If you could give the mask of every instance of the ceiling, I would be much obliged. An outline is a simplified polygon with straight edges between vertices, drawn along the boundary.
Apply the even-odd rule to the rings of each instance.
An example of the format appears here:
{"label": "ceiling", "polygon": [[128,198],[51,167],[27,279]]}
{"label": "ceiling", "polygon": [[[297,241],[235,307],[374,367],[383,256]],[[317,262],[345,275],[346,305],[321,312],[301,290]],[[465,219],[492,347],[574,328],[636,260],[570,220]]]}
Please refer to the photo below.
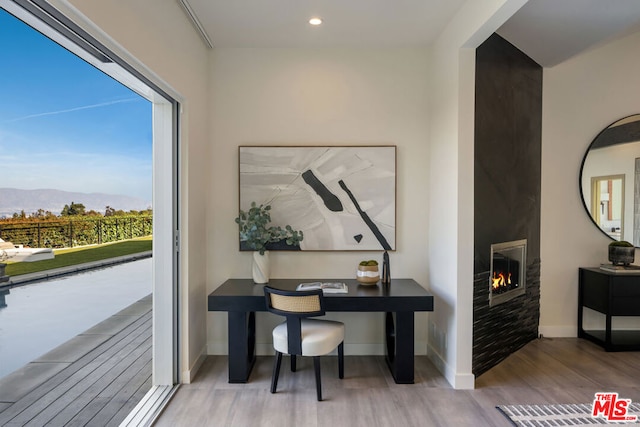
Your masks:
{"label": "ceiling", "polygon": [[541,65],[551,67],[588,49],[603,44],[623,35],[640,30],[640,1],[636,0],[530,0],[496,32],[502,36]]}
{"label": "ceiling", "polygon": [[[430,45],[466,0],[236,0],[232,1],[214,0],[179,0],[197,21],[212,46],[219,48],[255,47],[260,48],[283,47],[416,47]],[[553,66],[587,49],[633,31],[640,30],[640,0],[530,0],[497,32],[543,66]],[[308,19],[314,16],[322,17],[324,23],[318,27],[309,26]]]}
{"label": "ceiling", "polygon": [[[188,3],[215,47],[372,47],[427,46],[452,18],[465,0],[179,0]],[[320,16],[324,22],[320,27],[309,26],[308,21],[313,16]]]}

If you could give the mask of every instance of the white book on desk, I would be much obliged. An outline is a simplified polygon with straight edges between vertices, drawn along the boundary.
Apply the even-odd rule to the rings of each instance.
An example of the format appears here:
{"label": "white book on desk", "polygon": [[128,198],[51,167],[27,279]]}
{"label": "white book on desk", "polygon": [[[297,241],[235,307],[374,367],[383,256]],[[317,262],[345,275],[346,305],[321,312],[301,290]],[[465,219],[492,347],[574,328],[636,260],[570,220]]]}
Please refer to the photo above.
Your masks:
{"label": "white book on desk", "polygon": [[313,290],[322,289],[323,293],[348,293],[348,288],[346,284],[342,282],[310,282],[308,283],[301,283],[297,286],[296,290],[300,291],[305,290]]}

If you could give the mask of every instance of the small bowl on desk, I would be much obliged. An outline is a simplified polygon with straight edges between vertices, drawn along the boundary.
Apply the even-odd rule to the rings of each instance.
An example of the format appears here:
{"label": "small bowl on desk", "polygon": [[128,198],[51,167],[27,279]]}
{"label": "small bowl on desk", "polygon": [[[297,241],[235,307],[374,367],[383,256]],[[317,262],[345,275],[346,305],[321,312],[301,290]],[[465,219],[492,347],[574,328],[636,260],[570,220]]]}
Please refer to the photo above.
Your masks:
{"label": "small bowl on desk", "polygon": [[[356,280],[364,285],[375,285],[380,279],[379,271],[377,263],[369,265],[370,264],[364,265],[362,263],[358,266]],[[367,262],[371,264],[371,261]]]}

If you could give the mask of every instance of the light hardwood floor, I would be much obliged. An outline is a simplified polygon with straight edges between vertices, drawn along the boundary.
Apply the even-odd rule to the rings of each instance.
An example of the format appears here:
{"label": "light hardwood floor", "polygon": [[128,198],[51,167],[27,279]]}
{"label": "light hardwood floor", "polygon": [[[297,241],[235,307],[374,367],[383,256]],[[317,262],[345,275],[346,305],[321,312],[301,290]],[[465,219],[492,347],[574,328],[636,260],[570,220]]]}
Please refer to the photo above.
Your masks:
{"label": "light hardwood floor", "polygon": [[475,390],[454,390],[426,357],[416,357],[416,383],[412,385],[398,385],[394,383],[382,357],[370,356],[346,356],[345,361],[345,379],[338,379],[336,357],[323,357],[322,370],[323,402],[316,402],[312,361],[302,357],[298,364],[298,372],[290,373],[287,357],[283,362],[277,394],[269,393],[273,357],[259,357],[248,384],[228,384],[226,356],[209,356],[192,385],[182,385],[155,425],[160,426],[302,426],[306,427],[377,426],[508,426],[512,425],[494,406],[503,404],[591,403],[597,391],[613,391],[635,402],[640,402],[640,352],[607,353],[586,340],[542,338],[532,342],[477,379]]}

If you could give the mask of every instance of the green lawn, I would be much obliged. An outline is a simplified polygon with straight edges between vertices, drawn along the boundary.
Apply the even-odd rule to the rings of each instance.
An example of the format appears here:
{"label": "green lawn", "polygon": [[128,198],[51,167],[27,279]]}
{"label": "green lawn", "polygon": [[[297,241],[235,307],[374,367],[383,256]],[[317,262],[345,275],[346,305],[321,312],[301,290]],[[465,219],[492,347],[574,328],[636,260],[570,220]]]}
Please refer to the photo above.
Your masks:
{"label": "green lawn", "polygon": [[54,250],[55,255],[54,259],[45,260],[33,262],[15,262],[5,261],[7,265],[5,274],[11,276],[15,276],[58,268],[127,255],[152,250],[152,236],[142,238],[113,243],[84,247]]}

